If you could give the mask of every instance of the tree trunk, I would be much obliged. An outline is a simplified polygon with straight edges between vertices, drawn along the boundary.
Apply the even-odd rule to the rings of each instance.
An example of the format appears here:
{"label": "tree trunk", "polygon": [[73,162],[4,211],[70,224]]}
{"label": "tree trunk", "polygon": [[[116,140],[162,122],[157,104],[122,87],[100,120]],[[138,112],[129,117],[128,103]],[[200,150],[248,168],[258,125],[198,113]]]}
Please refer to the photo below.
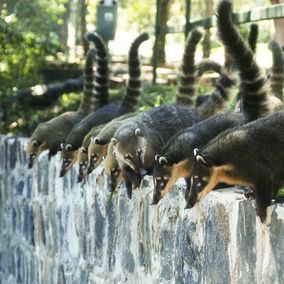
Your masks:
{"label": "tree trunk", "polygon": [[77,0],[70,0],[70,8],[68,20],[68,35],[67,39],[68,53],[68,62],[71,63],[75,62],[76,54],[76,39],[77,23],[76,18],[77,4]]}
{"label": "tree trunk", "polygon": [[86,55],[89,48],[89,46],[88,41],[84,40],[84,36],[86,32],[86,18],[87,10],[88,0],[81,0],[81,16],[80,14],[81,22],[81,41],[83,45],[84,53]]}
{"label": "tree trunk", "polygon": [[[211,42],[210,38],[211,34],[210,29],[206,29],[205,31],[204,38],[202,43],[203,47],[203,58],[208,58],[210,55],[210,50]],[[205,16],[207,17],[211,17],[214,13],[213,8],[213,0],[207,0],[205,1],[206,7],[206,12]]]}
{"label": "tree trunk", "polygon": [[[279,43],[282,48],[283,52],[284,50],[284,19],[276,19],[274,20],[275,34],[275,40]],[[284,3],[284,0],[271,0],[272,5],[273,4],[277,4]]]}
{"label": "tree trunk", "polygon": [[[160,28],[160,30],[164,30],[166,28],[168,19],[169,19],[170,9],[171,5],[173,4],[174,0],[162,0],[161,3],[159,18],[160,20],[158,24]],[[163,33],[160,33],[157,39],[157,56],[158,54],[157,62],[158,60],[158,65],[162,65],[165,64],[166,60],[165,46],[166,42],[166,34],[162,32]]]}

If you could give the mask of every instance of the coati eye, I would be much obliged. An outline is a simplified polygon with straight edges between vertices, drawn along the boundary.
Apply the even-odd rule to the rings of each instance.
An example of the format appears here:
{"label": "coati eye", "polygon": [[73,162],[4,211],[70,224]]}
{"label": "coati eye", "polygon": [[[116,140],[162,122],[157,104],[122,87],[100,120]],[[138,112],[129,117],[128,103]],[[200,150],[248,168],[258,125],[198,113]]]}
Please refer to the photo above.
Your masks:
{"label": "coati eye", "polygon": [[38,147],[40,144],[37,140],[34,140],[33,139],[32,144],[34,147]]}
{"label": "coati eye", "polygon": [[129,154],[125,154],[124,157],[126,159],[130,161],[133,160],[132,158]]}

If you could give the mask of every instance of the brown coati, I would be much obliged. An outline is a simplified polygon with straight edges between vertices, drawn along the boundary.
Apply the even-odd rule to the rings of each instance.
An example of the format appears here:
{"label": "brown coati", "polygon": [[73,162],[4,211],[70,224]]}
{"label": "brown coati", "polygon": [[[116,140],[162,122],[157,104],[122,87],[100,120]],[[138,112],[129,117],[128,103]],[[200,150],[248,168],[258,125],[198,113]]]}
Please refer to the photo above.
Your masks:
{"label": "brown coati", "polygon": [[107,153],[104,164],[104,171],[107,177],[108,186],[110,191],[113,192],[115,191],[118,185],[123,177],[123,173],[120,168],[117,160],[113,152],[113,147],[112,143],[109,143],[108,146]]}
{"label": "brown coati", "polygon": [[78,151],[76,158],[76,162],[78,163],[79,167],[77,179],[77,182],[81,182],[86,175],[87,174],[88,160],[88,148],[91,142],[92,137],[97,135],[103,128],[106,125],[99,125],[99,126],[92,128],[89,133],[85,136],[82,144]]}
{"label": "brown coati", "polygon": [[224,113],[217,114],[205,120],[195,124],[192,127],[182,130],[172,137],[163,148],[160,154],[155,156],[155,165],[153,171],[153,178],[155,187],[154,187],[152,204],[157,204],[172,188],[178,178],[185,178],[187,185],[185,197],[186,198],[190,186],[191,170],[194,158],[193,151],[196,147],[201,147],[205,145],[220,133],[235,126],[242,125],[248,122],[247,117],[241,113],[226,112]]}
{"label": "brown coati", "polygon": [[194,106],[196,98],[196,80],[195,53],[197,44],[199,43],[202,37],[202,33],[200,29],[194,28],[187,38],[185,45],[182,63],[181,70],[180,82],[178,88],[178,93],[176,96],[176,103],[185,106],[190,107]]}
{"label": "brown coati", "polygon": [[269,79],[270,93],[282,101],[283,101],[283,97],[284,77],[284,59],[282,50],[278,42],[274,41],[270,41],[269,46],[270,51],[271,49],[273,61],[272,66],[270,69],[269,75]]}
{"label": "brown coati", "polygon": [[235,76],[229,73],[222,73],[221,79],[217,82],[216,90],[207,100],[198,107],[191,109],[176,105],[161,106],[152,109],[140,114],[135,118],[124,124],[116,131],[112,140],[115,154],[121,166],[122,170],[127,166],[127,175],[131,181],[132,178],[135,182],[139,187],[139,179],[141,180],[146,173],[151,175],[154,165],[154,158],[156,154],[160,152],[165,143],[176,133],[183,128],[188,127],[217,113],[226,109],[230,90],[235,83]]}
{"label": "brown coati", "polygon": [[[246,98],[243,102],[243,110],[241,114],[226,113],[214,116],[189,128],[182,131],[173,137],[165,146],[157,157],[153,173],[153,177],[155,185],[153,196],[153,204],[157,203],[165,194],[171,190],[173,185],[178,178],[184,177],[187,184],[186,197],[188,193],[191,179],[191,169],[193,161],[193,149],[197,147],[202,147],[221,132],[237,125],[242,125],[249,122],[253,117],[256,118],[255,114],[263,115],[263,112],[258,112],[258,108],[262,110],[264,105],[268,104],[269,98],[261,92],[265,85],[265,81],[261,81],[258,85],[249,84],[249,82],[257,82],[260,73],[259,69],[254,60],[253,55],[240,60],[251,60],[250,62],[242,63],[236,63],[245,83],[241,82],[242,88],[241,95]],[[227,40],[227,45],[234,45],[234,48],[227,48],[226,52],[227,56],[225,65],[234,68],[234,64],[230,60],[236,61],[239,56],[234,53],[241,53],[246,54],[251,52],[250,48],[246,45],[243,39],[236,30],[231,22],[226,24],[226,30],[219,28],[219,33],[226,32],[223,38],[226,36],[230,37],[230,41]],[[263,95],[263,100],[256,100],[253,109],[250,108],[251,102],[257,95],[258,94]],[[254,38],[254,42],[256,41],[255,30],[251,28]],[[247,66],[251,66],[253,68],[246,74]],[[254,96],[250,100],[249,96]],[[236,35],[233,38],[232,33]],[[217,22],[219,27],[220,22]],[[247,108],[246,104],[249,104]]]}
{"label": "brown coati", "polygon": [[90,49],[87,54],[84,73],[84,93],[79,107],[77,111],[73,111],[66,112],[46,122],[40,123],[37,127],[33,133],[27,146],[27,153],[29,158],[28,165],[30,169],[33,165],[35,159],[41,152],[45,150],[49,150],[49,158],[57,153],[61,149],[60,146],[65,140],[68,134],[71,130],[73,126],[85,117],[86,115],[94,110],[93,100],[98,101],[106,99],[101,96],[97,97],[97,94],[93,92],[94,80],[93,62],[96,55],[96,49]]}
{"label": "brown coati", "polygon": [[92,172],[102,161],[107,153],[108,145],[109,144],[112,137],[118,127],[124,123],[128,121],[127,120],[136,115],[136,113],[128,113],[126,114],[114,119],[105,125],[96,135],[92,135],[87,151],[86,151],[88,155],[88,174]]}
{"label": "brown coati", "polygon": [[[75,155],[73,154],[81,145],[85,136],[91,129],[97,125],[104,124],[119,116],[129,112],[133,112],[137,106],[139,94],[141,93],[141,80],[140,76],[141,74],[140,61],[138,53],[138,47],[150,37],[147,33],[143,33],[135,39],[130,48],[128,57],[129,75],[129,79],[127,84],[126,93],[121,104],[122,105],[107,104],[90,114],[73,127],[66,139],[62,152],[62,165],[60,174],[61,178],[71,167],[74,162]],[[93,39],[89,35],[88,39]],[[107,48],[103,45],[105,50]]]}
{"label": "brown coati", "polygon": [[284,153],[283,149],[284,137],[284,112],[281,111],[242,126],[231,129],[222,133],[216,137],[205,146],[199,150],[195,149],[195,157],[192,169],[192,173],[191,186],[187,202],[187,208],[191,208],[203,197],[212,190],[215,185],[220,182],[224,182],[231,185],[236,185],[247,186],[253,189],[256,200],[256,211],[262,222],[266,220],[266,208],[271,204],[271,200],[275,198],[277,192],[284,183]]}
{"label": "brown coati", "polygon": [[160,152],[165,143],[176,133],[183,128],[188,127],[224,109],[229,96],[229,90],[235,81],[224,75],[225,79],[220,82],[216,91],[202,104],[199,107],[191,109],[177,105],[167,105],[154,108],[138,115],[134,118],[123,124],[117,130],[111,140],[114,146],[115,155],[119,162],[121,169],[127,168],[126,174],[130,179],[135,180],[136,185],[139,185],[139,175],[141,180],[145,174],[152,174],[154,163],[154,158],[156,154]]}

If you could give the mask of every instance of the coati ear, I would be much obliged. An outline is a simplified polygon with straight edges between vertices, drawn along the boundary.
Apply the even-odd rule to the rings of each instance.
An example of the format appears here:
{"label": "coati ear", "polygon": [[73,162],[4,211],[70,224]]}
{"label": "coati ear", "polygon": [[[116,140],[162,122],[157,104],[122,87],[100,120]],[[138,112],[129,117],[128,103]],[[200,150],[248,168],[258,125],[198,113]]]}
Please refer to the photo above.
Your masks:
{"label": "coati ear", "polygon": [[72,151],[73,148],[71,144],[67,144],[65,148],[67,151]]}
{"label": "coati ear", "polygon": [[154,161],[158,161],[160,156],[159,154],[156,154],[154,159],[156,160]]}
{"label": "coati ear", "polygon": [[114,144],[112,145],[116,145],[118,142],[118,140],[116,138],[112,137],[111,140],[111,142]]}
{"label": "coati ear", "polygon": [[196,156],[199,152],[199,149],[197,148],[196,147],[193,151],[195,158]]}
{"label": "coati ear", "polygon": [[34,147],[39,147],[40,146],[40,142],[36,140],[34,140],[33,139],[32,144]]}
{"label": "coati ear", "polygon": [[61,143],[60,146],[61,150],[65,149],[64,148],[64,143]]}
{"label": "coati ear", "polygon": [[100,139],[96,137],[94,139],[94,143],[98,145],[104,146],[106,144],[108,143],[104,143],[106,142],[102,139]]}
{"label": "coati ear", "polygon": [[80,150],[80,152],[85,153],[87,153],[87,149],[85,147],[81,147]]}
{"label": "coati ear", "polygon": [[135,131],[135,135],[137,136],[141,136],[139,137],[143,136],[143,135],[140,128],[136,128]]}
{"label": "coati ear", "polygon": [[198,154],[195,156],[197,162],[202,164],[206,166],[210,166],[211,163],[205,159],[202,155]]}
{"label": "coati ear", "polygon": [[169,164],[166,158],[162,156],[160,158],[159,156],[158,162],[159,160],[159,164],[163,166],[167,166]]}

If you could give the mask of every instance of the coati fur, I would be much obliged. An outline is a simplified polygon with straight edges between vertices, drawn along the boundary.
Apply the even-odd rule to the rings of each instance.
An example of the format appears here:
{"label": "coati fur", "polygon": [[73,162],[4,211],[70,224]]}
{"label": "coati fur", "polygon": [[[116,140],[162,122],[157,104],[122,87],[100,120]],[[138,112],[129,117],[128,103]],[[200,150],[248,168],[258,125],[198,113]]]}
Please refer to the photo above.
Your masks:
{"label": "coati fur", "polygon": [[154,108],[140,114],[126,123],[122,124],[117,130],[111,140],[114,146],[114,152],[123,170],[124,166],[128,165],[128,176],[134,176],[135,183],[139,186],[140,181],[145,174],[152,174],[154,163],[154,156],[159,153],[167,141],[176,133],[183,128],[188,127],[220,111],[225,109],[226,103],[229,97],[229,89],[234,83],[227,76],[228,80],[223,81],[224,85],[218,84],[218,91],[214,92],[203,104],[196,108],[188,108],[177,105],[167,105]]}
{"label": "coati fur", "polygon": [[[74,153],[81,145],[85,136],[90,130],[93,127],[97,125],[104,124],[110,121],[116,117],[118,117],[128,112],[133,112],[137,106],[138,97],[141,92],[141,79],[140,77],[141,73],[140,62],[138,54],[138,47],[150,37],[147,33],[143,33],[136,38],[132,44],[129,51],[128,66],[129,64],[129,78],[126,90],[126,93],[121,105],[107,104],[90,114],[77,124],[73,128],[67,137],[62,152],[62,163],[60,175],[62,178],[71,167],[74,162]],[[94,38],[89,36],[88,39],[92,40]],[[103,43],[102,45],[106,51],[106,47]]]}
{"label": "coati fur", "polygon": [[94,110],[93,100],[98,102],[106,99],[101,96],[98,97],[93,91],[94,81],[93,83],[94,77],[93,64],[96,53],[95,49],[90,49],[87,54],[84,73],[84,93],[81,100],[79,107],[77,111],[73,111],[66,112],[48,121],[39,124],[33,133],[27,146],[27,152],[29,160],[28,162],[28,166],[30,169],[33,165],[34,161],[39,154],[45,150],[49,150],[49,158],[57,153],[57,151],[61,150],[60,146],[65,140],[68,134],[71,130],[73,126],[81,120],[88,114]]}
{"label": "coati fur", "polygon": [[85,137],[81,146],[78,151],[76,159],[77,164],[78,162],[79,167],[77,179],[77,182],[81,182],[83,180],[87,173],[88,163],[88,148],[91,142],[92,137],[96,136],[103,128],[106,125],[99,125],[99,126],[92,128],[88,134]]}
{"label": "coati fur", "polygon": [[203,103],[198,107],[189,109],[178,105],[170,105],[157,107],[140,114],[136,117],[123,125],[116,131],[112,140],[114,147],[114,152],[123,170],[124,166],[128,166],[127,174],[138,185],[145,174],[152,174],[154,163],[154,156],[161,151],[162,147],[173,135],[183,128],[188,127],[217,113],[226,109],[229,96],[230,90],[235,83],[235,75],[231,76],[230,71],[226,69],[227,73],[222,73],[222,78],[218,83],[216,87],[216,91]]}
{"label": "coati fur", "polygon": [[92,172],[102,161],[107,153],[108,145],[109,144],[112,137],[118,127],[124,123],[130,118],[135,116],[137,114],[133,113],[128,113],[114,119],[105,125],[96,135],[92,135],[88,148],[87,152],[88,154],[88,174]]}
{"label": "coati fur", "polygon": [[270,49],[272,53],[273,63],[271,69],[270,67],[269,80],[270,93],[272,94],[283,102],[283,97],[284,77],[284,59],[282,50],[278,42],[274,41],[270,41],[269,45],[269,49]]}
{"label": "coati fur", "polygon": [[113,150],[114,150],[113,147],[112,143],[109,143],[107,153],[104,164],[104,171],[107,177],[108,182],[108,186],[111,192],[114,192],[122,178],[122,172],[119,167],[118,162],[114,155]]}
{"label": "coati fur", "polygon": [[[226,30],[220,27],[220,21],[217,22],[220,33],[226,33],[221,38],[228,36],[230,40],[226,39],[226,50],[225,54],[231,54],[226,58],[225,67],[234,68],[235,63],[245,83],[241,82],[241,94],[245,99],[243,102],[243,108],[242,113],[225,113],[216,115],[208,119],[182,131],[173,137],[165,146],[157,157],[153,173],[155,188],[153,194],[153,204],[156,204],[165,194],[171,190],[173,185],[178,178],[183,177],[187,184],[187,188],[185,194],[186,199],[189,191],[191,178],[191,169],[193,162],[193,152],[194,148],[201,147],[205,145],[222,131],[232,128],[237,125],[242,125],[249,122],[254,118],[259,118],[255,115],[264,115],[264,110],[263,106],[269,104],[269,96],[262,92],[266,88],[264,79],[260,75],[260,70],[254,60],[253,56],[248,56],[240,59],[239,53],[252,55],[251,50],[246,44],[232,23],[230,18],[222,24],[226,24]],[[256,29],[251,27],[251,33],[254,35],[249,37],[255,39],[250,42],[256,42]],[[251,108],[251,103],[259,94],[262,98],[254,102],[253,108]],[[246,60],[245,63],[237,63],[237,60]],[[259,82],[258,84],[250,83],[251,82]],[[231,16],[229,10],[227,15]],[[253,96],[251,100],[248,96]],[[227,48],[232,45],[235,47]],[[252,67],[251,71],[248,67]]]}
{"label": "coati fur", "polygon": [[242,125],[248,122],[247,117],[241,113],[227,112],[223,113],[217,114],[205,120],[195,124],[189,128],[182,130],[172,137],[163,148],[160,154],[155,156],[155,164],[153,172],[153,178],[155,187],[153,193],[153,197],[152,204],[157,204],[172,188],[178,178],[185,178],[187,185],[187,190],[184,198],[186,198],[190,185],[191,169],[194,159],[193,151],[195,148],[205,146],[206,144],[220,133],[235,126]]}
{"label": "coati fur", "polygon": [[[284,183],[284,153],[283,149],[284,137],[284,112],[282,111],[249,123],[243,126],[236,127],[220,134],[216,137],[204,147],[195,150],[195,157],[192,169],[191,187],[187,202],[187,208],[191,208],[203,197],[212,190],[215,185],[220,182],[225,182],[225,184],[247,186],[253,189],[256,200],[256,212],[263,223],[267,217],[266,209],[271,204],[271,200],[275,198],[277,192]],[[241,155],[245,152],[245,156]]]}
{"label": "coati fur", "polygon": [[200,29],[194,28],[187,38],[185,45],[182,63],[181,70],[180,83],[178,87],[178,93],[176,96],[176,103],[185,106],[190,107],[194,106],[196,98],[196,77],[195,70],[196,72],[195,61],[195,53],[197,44],[199,43],[202,37],[202,33]]}

